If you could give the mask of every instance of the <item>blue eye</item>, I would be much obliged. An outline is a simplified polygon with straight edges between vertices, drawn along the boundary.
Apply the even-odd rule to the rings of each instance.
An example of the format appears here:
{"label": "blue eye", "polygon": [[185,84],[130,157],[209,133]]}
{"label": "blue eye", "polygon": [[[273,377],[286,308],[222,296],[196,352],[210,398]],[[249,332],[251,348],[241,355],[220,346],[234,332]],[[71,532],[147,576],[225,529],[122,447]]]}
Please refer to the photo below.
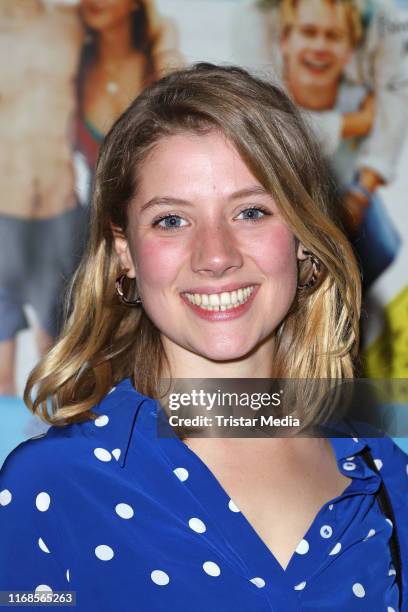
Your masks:
{"label": "blue eye", "polygon": [[157,226],[164,230],[168,230],[177,229],[182,226],[178,223],[184,220],[178,215],[171,214],[162,217],[158,219],[153,222],[153,227]]}
{"label": "blue eye", "polygon": [[[247,220],[256,222],[260,220],[265,216],[271,215],[271,212],[266,209],[262,207],[249,207],[244,209],[240,212],[238,216],[242,215],[242,214],[246,215],[243,220]],[[259,216],[259,213],[261,213],[261,216]]]}

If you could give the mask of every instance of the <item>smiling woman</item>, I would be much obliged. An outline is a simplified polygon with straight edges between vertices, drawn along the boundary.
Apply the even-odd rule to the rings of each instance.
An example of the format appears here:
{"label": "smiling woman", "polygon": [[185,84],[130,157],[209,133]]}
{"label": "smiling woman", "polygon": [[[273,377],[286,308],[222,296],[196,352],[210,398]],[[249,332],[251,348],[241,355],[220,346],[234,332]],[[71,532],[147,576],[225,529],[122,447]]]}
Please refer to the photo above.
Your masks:
{"label": "smiling woman", "polygon": [[[160,330],[164,351],[174,365],[170,374],[179,378],[191,376],[192,370],[208,377],[217,375],[217,361],[245,358],[253,347],[264,344],[245,367],[247,376],[253,377],[260,368],[269,376],[273,369],[273,330],[281,323],[294,299],[297,282],[296,241],[270,193],[265,190],[243,161],[233,145],[219,130],[208,129],[200,134],[184,133],[163,137],[152,150],[142,165],[138,187],[129,208],[126,237],[116,230],[115,246],[124,269],[128,269],[128,276],[138,278],[138,289],[145,309],[156,328]],[[300,258],[305,260],[300,243],[297,248]],[[174,172],[174,159],[178,159],[176,172]]]}
{"label": "smiling woman", "polygon": [[[335,198],[326,168],[295,107],[280,89],[237,68],[200,64],[167,76],[146,89],[112,127],[103,144],[97,166],[89,246],[68,295],[66,323],[58,343],[31,373],[24,399],[31,410],[53,425],[44,437],[21,444],[6,460],[0,480],[0,590],[76,590],[78,611],[171,610],[202,612],[212,608],[221,612],[314,609],[351,610],[397,610],[401,562],[405,569],[408,559],[406,456],[387,438],[196,438],[156,435],[167,414],[159,403],[161,378],[308,378],[351,378],[358,339],[360,280],[352,251],[335,218]],[[385,517],[376,499],[385,482],[391,502]],[[394,527],[399,530],[400,553],[388,545]],[[375,466],[367,464],[363,456],[371,450],[376,456]]]}

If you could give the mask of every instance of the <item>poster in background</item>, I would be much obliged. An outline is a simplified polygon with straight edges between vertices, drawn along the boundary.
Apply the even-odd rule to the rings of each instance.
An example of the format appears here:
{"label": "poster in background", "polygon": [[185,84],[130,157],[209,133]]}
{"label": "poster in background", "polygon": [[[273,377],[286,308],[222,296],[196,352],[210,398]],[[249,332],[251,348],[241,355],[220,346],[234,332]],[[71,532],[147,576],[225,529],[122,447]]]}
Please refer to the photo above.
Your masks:
{"label": "poster in background", "polygon": [[[0,0],[0,46],[2,52],[1,83],[6,94],[0,108],[0,125],[4,142],[1,174],[3,202],[0,212],[0,230],[9,242],[0,241],[3,270],[0,282],[3,328],[0,344],[1,364],[14,364],[16,397],[7,397],[7,375],[0,404],[5,418],[0,440],[0,459],[22,439],[44,430],[45,426],[29,415],[20,398],[28,373],[57,333],[63,292],[86,241],[86,232],[92,175],[100,142],[112,123],[143,86],[170,68],[198,61],[241,65],[284,86],[303,111],[333,168],[345,201],[358,214],[349,231],[361,260],[366,281],[363,320],[363,354],[367,375],[377,377],[408,377],[408,214],[406,205],[408,156],[406,131],[408,102],[408,7],[402,2],[364,0],[336,3],[326,0],[147,0],[128,15],[128,36],[105,37],[114,14],[101,9],[101,0],[64,1],[52,0]],[[365,195],[370,214],[356,222]],[[365,185],[358,184],[362,169],[370,169]]]}

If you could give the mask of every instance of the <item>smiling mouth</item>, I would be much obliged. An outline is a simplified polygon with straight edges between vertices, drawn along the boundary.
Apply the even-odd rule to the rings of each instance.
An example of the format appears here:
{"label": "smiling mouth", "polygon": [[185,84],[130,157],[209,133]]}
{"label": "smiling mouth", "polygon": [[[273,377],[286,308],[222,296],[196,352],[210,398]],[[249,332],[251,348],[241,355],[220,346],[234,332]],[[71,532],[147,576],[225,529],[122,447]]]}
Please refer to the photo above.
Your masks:
{"label": "smiling mouth", "polygon": [[229,292],[214,293],[208,294],[202,293],[184,293],[184,294],[190,303],[204,310],[211,311],[225,311],[232,310],[246,303],[255,289],[255,285],[251,285]]}

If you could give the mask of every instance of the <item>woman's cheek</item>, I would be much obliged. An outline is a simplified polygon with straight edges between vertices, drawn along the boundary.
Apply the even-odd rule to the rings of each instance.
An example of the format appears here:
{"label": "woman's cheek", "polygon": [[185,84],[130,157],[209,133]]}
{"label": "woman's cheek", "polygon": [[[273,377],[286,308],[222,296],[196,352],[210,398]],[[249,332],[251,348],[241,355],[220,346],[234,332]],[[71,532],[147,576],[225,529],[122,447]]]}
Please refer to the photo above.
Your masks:
{"label": "woman's cheek", "polygon": [[282,225],[269,229],[267,234],[254,236],[247,245],[247,252],[251,254],[251,258],[255,261],[257,265],[267,277],[278,277],[282,275],[286,276],[294,271],[297,273],[296,242],[294,236],[286,226]]}
{"label": "woman's cheek", "polygon": [[153,286],[158,288],[170,285],[174,282],[180,270],[182,260],[184,251],[183,242],[172,238],[154,238],[150,239],[146,239],[136,248],[134,260],[137,262],[138,280],[140,286]]}

